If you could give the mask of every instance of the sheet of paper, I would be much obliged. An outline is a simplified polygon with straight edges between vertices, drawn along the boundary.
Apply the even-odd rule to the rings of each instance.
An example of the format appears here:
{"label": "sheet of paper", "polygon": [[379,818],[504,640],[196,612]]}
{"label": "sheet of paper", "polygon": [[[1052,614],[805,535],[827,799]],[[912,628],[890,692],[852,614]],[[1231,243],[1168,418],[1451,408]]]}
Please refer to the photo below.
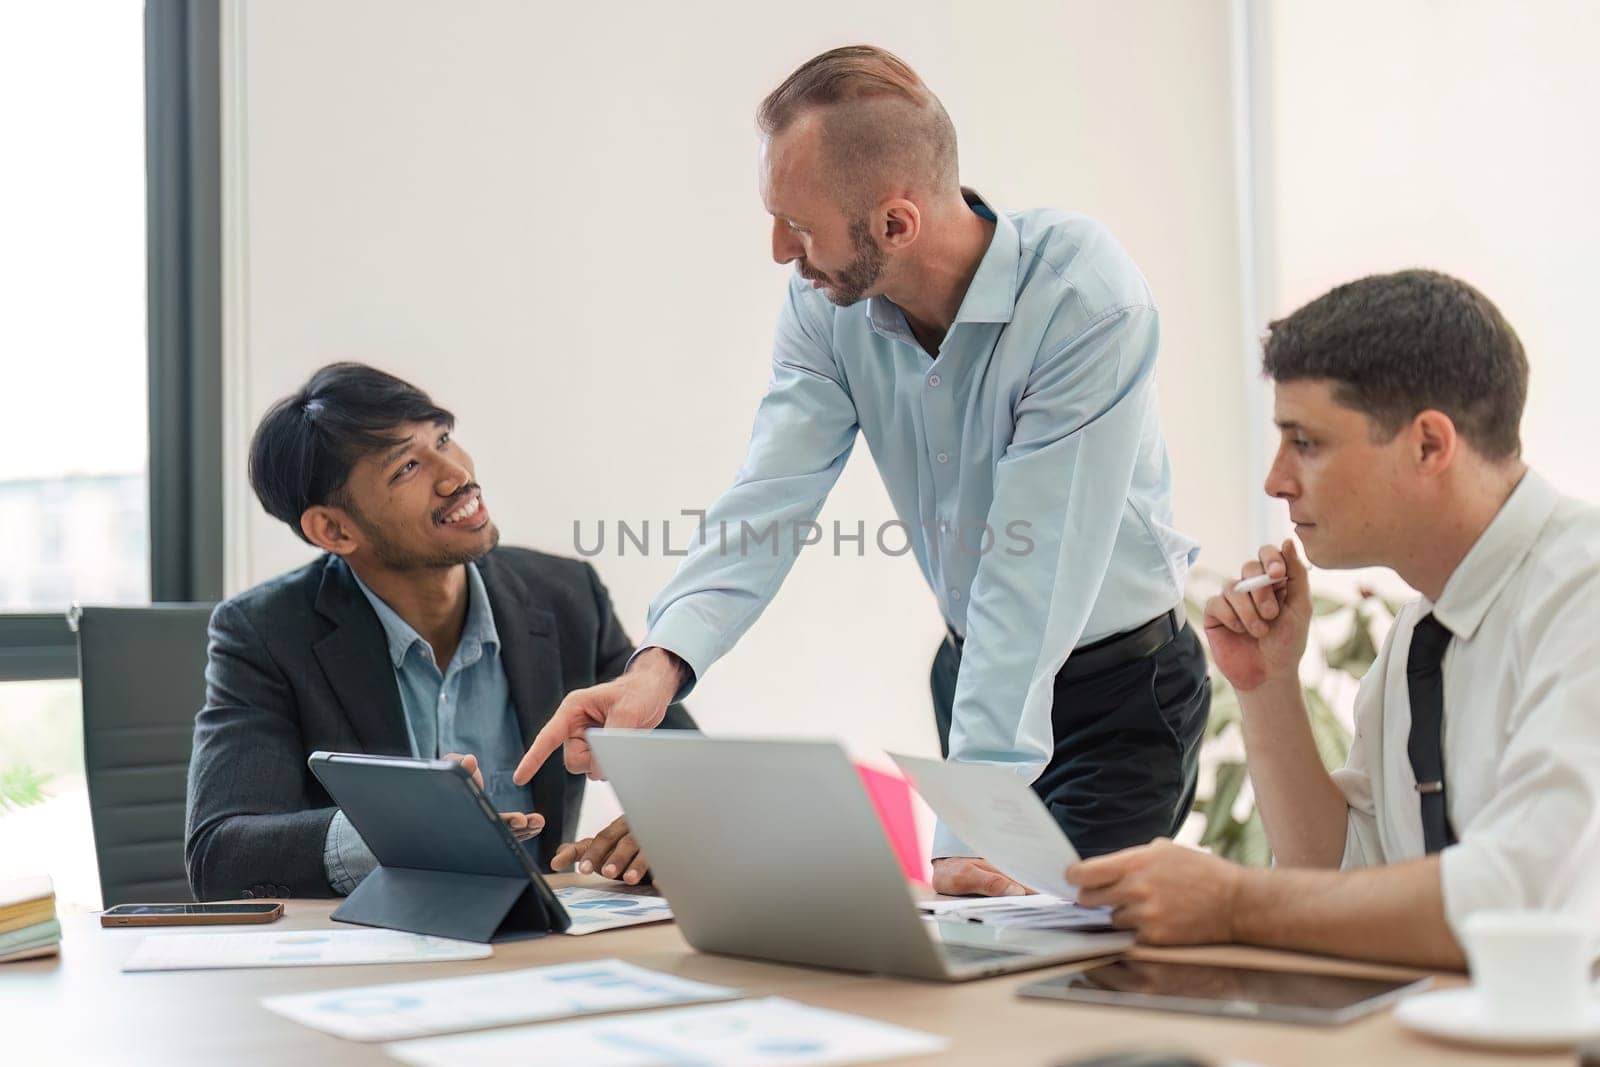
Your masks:
{"label": "sheet of paper", "polygon": [[1012,879],[1036,891],[1075,901],[1077,889],[1065,880],[1064,871],[1080,857],[1031,787],[1007,768],[991,765],[950,763],[890,754],[940,819],[974,851]]}
{"label": "sheet of paper", "polygon": [[1006,913],[997,917],[985,917],[979,920],[982,924],[1010,930],[1073,931],[1091,932],[1114,930],[1112,910],[1108,908],[1078,908],[1074,904],[1061,909],[1043,909],[1028,913]]}
{"label": "sheet of paper", "polygon": [[387,930],[357,930],[291,930],[260,932],[217,932],[150,935],[144,938],[122,967],[123,971],[144,971],[427,962],[490,958],[493,949],[488,945]]}
{"label": "sheet of paper", "polygon": [[927,915],[945,915],[955,913],[976,914],[988,911],[1003,911],[1015,908],[1019,900],[1054,903],[1059,902],[1060,898],[1042,894],[1035,894],[1025,898],[1009,897],[940,897],[921,899],[916,902],[917,908]]}
{"label": "sheet of paper", "polygon": [[671,920],[673,916],[670,906],[664,898],[576,887],[556,889],[556,895],[571,916],[572,923],[566,934],[579,935],[617,928]]}
{"label": "sheet of paper", "polygon": [[855,767],[904,874],[907,880],[923,885],[929,884],[926,854],[920,843],[910,784],[901,776],[884,772],[857,762]]}
{"label": "sheet of paper", "polygon": [[362,1041],[389,1041],[574,1016],[731,999],[739,995],[739,990],[692,981],[613,959],[606,959],[499,973],[267,997],[261,1001],[266,1008],[306,1026],[348,1039]]}
{"label": "sheet of paper", "polygon": [[707,1006],[684,1008],[420,1040],[385,1046],[390,1055],[416,1067],[526,1067],[531,1063],[582,1063],[586,1066],[691,1064],[695,1067],[853,1064],[942,1051],[949,1044],[944,1038],[838,1012],[814,1008],[780,997]]}
{"label": "sheet of paper", "polygon": [[1052,930],[1108,930],[1112,928],[1112,909],[1108,907],[1090,908],[1043,893],[1019,897],[961,898],[918,901],[918,907],[924,914],[944,920],[963,920],[1000,928]]}

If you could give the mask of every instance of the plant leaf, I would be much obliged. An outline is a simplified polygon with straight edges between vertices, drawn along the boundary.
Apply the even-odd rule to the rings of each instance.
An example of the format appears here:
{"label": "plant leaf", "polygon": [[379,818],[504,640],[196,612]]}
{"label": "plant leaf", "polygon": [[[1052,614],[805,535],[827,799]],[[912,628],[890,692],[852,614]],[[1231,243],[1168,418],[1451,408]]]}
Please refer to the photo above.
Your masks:
{"label": "plant leaf", "polygon": [[1303,691],[1309,714],[1309,723],[1318,752],[1325,767],[1331,771],[1343,766],[1347,760],[1351,741],[1350,735],[1332,708],[1317,689],[1305,685]]}
{"label": "plant leaf", "polygon": [[1206,826],[1200,842],[1203,847],[1220,848],[1237,823],[1232,814],[1232,808],[1247,777],[1246,765],[1236,761],[1218,763],[1212,794],[1208,801],[1206,816]]}
{"label": "plant leaf", "polygon": [[1241,826],[1238,842],[1230,858],[1241,865],[1255,867],[1266,867],[1272,863],[1272,854],[1258,809],[1253,806],[1249,818]]}
{"label": "plant leaf", "polygon": [[37,771],[25,763],[17,763],[0,770],[0,811],[12,810],[41,803],[47,798],[43,788],[51,777]]}
{"label": "plant leaf", "polygon": [[1357,608],[1354,615],[1350,632],[1343,642],[1325,653],[1325,661],[1330,668],[1343,671],[1358,679],[1365,674],[1377,657],[1377,648],[1372,636],[1370,614]]}
{"label": "plant leaf", "polygon": [[1242,712],[1236,695],[1230,686],[1220,693],[1214,690],[1205,735],[1209,739],[1219,736],[1230,726],[1242,723]]}

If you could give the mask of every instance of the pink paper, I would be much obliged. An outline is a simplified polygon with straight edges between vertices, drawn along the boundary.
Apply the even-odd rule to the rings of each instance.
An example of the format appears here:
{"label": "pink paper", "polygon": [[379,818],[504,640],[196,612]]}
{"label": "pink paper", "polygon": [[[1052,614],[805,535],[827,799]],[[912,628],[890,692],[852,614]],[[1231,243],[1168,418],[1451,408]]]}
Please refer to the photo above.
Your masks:
{"label": "pink paper", "polygon": [[901,777],[860,764],[855,765],[890,843],[906,877],[916,883],[927,885],[924,856],[913,811],[911,790],[908,782]]}

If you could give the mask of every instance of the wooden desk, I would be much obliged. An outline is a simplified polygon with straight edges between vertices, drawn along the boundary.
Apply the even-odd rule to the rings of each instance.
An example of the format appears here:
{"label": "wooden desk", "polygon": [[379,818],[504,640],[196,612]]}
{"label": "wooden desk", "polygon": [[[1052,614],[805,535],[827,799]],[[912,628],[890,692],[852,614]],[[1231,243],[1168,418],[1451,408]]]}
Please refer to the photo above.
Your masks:
{"label": "wooden desk", "polygon": [[[1327,1029],[1027,1000],[1014,996],[1015,987],[1069,966],[954,985],[855,975],[699,954],[687,945],[673,924],[496,945],[491,960],[397,966],[308,967],[123,974],[119,967],[147,930],[102,929],[93,914],[65,917],[61,957],[0,966],[0,1057],[7,1065],[156,1063],[167,1067],[260,1064],[326,1065],[394,1064],[377,1045],[344,1041],[295,1024],[260,1007],[264,995],[481,973],[614,956],[646,967],[742,989],[751,996],[776,995],[944,1035],[952,1042],[946,1054],[926,1062],[1045,1065],[1119,1048],[1166,1048],[1197,1053],[1216,1061],[1241,1060],[1277,1067],[1353,1067],[1514,1064],[1525,1067],[1575,1063],[1574,1055],[1512,1056],[1453,1048],[1409,1034],[1386,1013],[1342,1027]],[[1138,956],[1319,969],[1350,973],[1387,973],[1378,969],[1282,953],[1229,949],[1138,950]],[[289,901],[278,928],[327,928],[335,901]],[[599,879],[560,876],[553,883],[607,885]],[[1446,977],[1438,985],[1460,984],[1460,978]]]}

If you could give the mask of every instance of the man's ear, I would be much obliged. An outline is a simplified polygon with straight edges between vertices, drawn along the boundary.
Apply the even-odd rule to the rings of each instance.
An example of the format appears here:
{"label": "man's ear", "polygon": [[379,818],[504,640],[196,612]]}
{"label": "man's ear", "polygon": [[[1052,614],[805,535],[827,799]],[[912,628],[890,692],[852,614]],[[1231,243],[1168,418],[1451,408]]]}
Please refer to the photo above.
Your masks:
{"label": "man's ear", "polygon": [[347,512],[339,508],[326,505],[316,505],[307,509],[301,516],[301,530],[312,544],[328,552],[342,557],[350,555],[359,545],[358,539],[359,530],[351,520]]}
{"label": "man's ear", "polygon": [[910,200],[901,198],[889,201],[880,207],[880,232],[877,236],[888,249],[902,250],[914,243],[920,234],[921,218],[919,208]]}
{"label": "man's ear", "polygon": [[1421,412],[1414,418],[1410,428],[1413,457],[1419,473],[1425,476],[1437,476],[1450,468],[1461,445],[1461,440],[1449,415],[1434,409],[1429,409]]}

